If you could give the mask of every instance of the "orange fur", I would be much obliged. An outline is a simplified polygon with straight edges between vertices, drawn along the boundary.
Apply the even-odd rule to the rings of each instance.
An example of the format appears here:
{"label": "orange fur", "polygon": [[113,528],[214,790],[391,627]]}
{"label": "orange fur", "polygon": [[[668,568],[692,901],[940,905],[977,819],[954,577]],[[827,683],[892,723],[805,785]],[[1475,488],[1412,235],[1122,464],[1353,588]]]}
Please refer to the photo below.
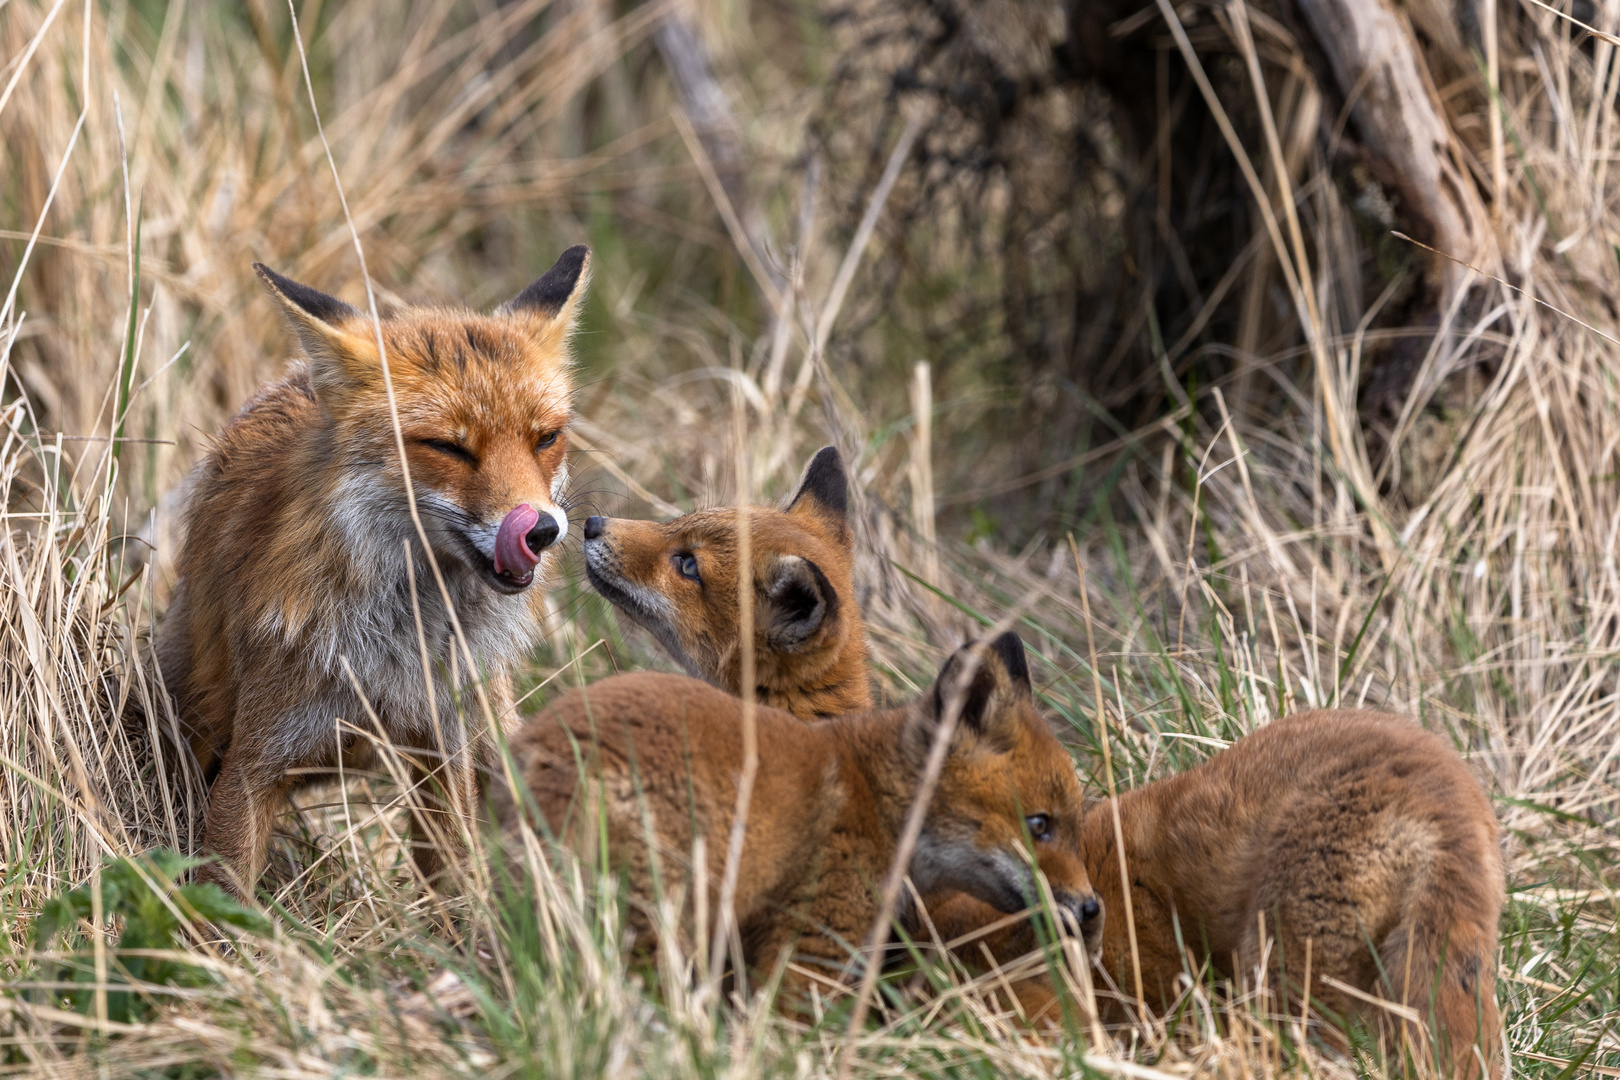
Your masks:
{"label": "orange fur", "polygon": [[[422,775],[447,767],[422,788],[430,811],[444,794],[467,795],[474,760],[491,757],[487,732],[463,733],[455,702],[486,675],[498,710],[510,697],[506,669],[539,634],[540,580],[551,562],[547,546],[567,531],[561,498],[572,387],[566,341],[587,276],[588,251],[576,247],[507,307],[489,316],[454,310],[408,308],[380,324],[417,511],[477,669],[471,671],[453,639],[451,618],[410,514],[377,346],[378,326],[343,302],[258,268],[301,339],[308,360],[254,396],[228,424],[190,479],[176,591],[158,633],[157,656],[193,753],[212,783],[203,848],[219,858],[201,876],[249,894],[262,870],[273,815],[305,771],[364,764],[373,730],[355,684],[390,741],[416,752]],[[491,553],[503,519],[525,502],[537,512],[537,563],[527,575],[496,573]],[[418,837],[418,863],[428,875],[438,868],[437,854]],[[416,578],[412,597],[407,551]]]}
{"label": "orange fur", "polygon": [[[909,872],[922,889],[967,891],[1007,913],[1027,908],[1036,892],[1032,864],[1040,866],[1065,920],[1081,921],[1092,891],[1072,841],[1081,825],[1081,793],[1072,763],[1034,707],[1021,641],[1008,633],[985,646],[966,646],[949,661],[933,691],[914,704],[809,723],[767,706],[756,709],[760,767],[745,832],[734,908],[748,964],[767,967],[794,951],[801,965],[786,981],[796,991],[817,977],[839,980],[848,974],[851,947],[863,943],[877,912],[876,893],[887,871],[942,713],[955,708],[960,716]],[[742,703],[692,678],[645,673],[610,678],[571,693],[526,723],[511,743],[521,776],[547,826],[589,866],[599,862],[598,837],[606,835],[611,864],[626,876],[643,945],[650,944],[658,887],[685,902],[683,925],[692,925],[694,838],[703,838],[709,912],[716,913],[742,762]],[[500,812],[510,828],[516,812],[508,801]]]}
{"label": "orange fur", "polygon": [[[865,624],[853,599],[851,536],[846,519],[844,475],[838,452],[829,446],[815,455],[785,509],[755,505],[749,513],[756,700],[807,719],[837,715],[871,707]],[[650,631],[689,673],[733,694],[740,693],[740,605],[736,507],[720,507],[687,514],[664,523],[594,517],[585,522],[586,573],[594,587],[627,616]]]}
{"label": "orange fur", "polygon": [[[1117,799],[1145,1003],[1161,1012],[1177,999],[1183,970],[1196,972],[1207,958],[1219,975],[1253,984],[1264,955],[1269,987],[1284,988],[1296,1016],[1309,948],[1311,1002],[1341,1016],[1363,1014],[1380,1027],[1388,1050],[1399,1055],[1403,1038],[1421,1066],[1437,1060],[1444,1074],[1464,1078],[1501,1075],[1500,1023],[1494,992],[1498,921],[1505,888],[1497,829],[1488,799],[1462,760],[1442,739],[1396,716],[1338,709],[1296,715],[1270,723],[1194,769],[1122,794]],[[1119,988],[1129,995],[1135,984],[1111,802],[1088,811],[1082,839],[1088,870],[1109,911],[1100,960]],[[1331,979],[1410,1007],[1426,1020],[1426,1030],[1405,1029],[1323,979]],[[1189,954],[1185,961],[1177,944],[1177,926]]]}

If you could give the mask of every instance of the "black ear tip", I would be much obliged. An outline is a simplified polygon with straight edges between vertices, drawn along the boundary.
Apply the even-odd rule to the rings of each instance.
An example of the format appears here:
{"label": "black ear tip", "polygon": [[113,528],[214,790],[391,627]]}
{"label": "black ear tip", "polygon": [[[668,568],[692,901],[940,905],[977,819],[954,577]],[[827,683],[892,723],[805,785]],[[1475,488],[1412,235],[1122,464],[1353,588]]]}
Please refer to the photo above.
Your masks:
{"label": "black ear tip", "polygon": [[991,643],[991,647],[1001,660],[1011,678],[1027,687],[1032,685],[1024,644],[1018,634],[1012,630],[1000,635]]}
{"label": "black ear tip", "polygon": [[591,255],[591,250],[587,245],[579,244],[566,249],[545,276],[559,285],[566,283],[570,288],[577,283]]}
{"label": "black ear tip", "polygon": [[573,246],[564,251],[553,266],[508,304],[508,310],[515,311],[528,310],[549,317],[554,317],[561,312],[575,292],[590,256],[590,247],[582,244]]}
{"label": "black ear tip", "polygon": [[263,282],[283,300],[295,306],[314,319],[331,324],[338,323],[358,316],[358,312],[347,303],[282,275],[260,262],[254,262],[252,266]]}
{"label": "black ear tip", "polygon": [[789,505],[789,510],[807,495],[824,509],[840,515],[847,514],[848,495],[847,480],[841,455],[835,446],[826,446],[819,450],[806,466],[800,485]]}
{"label": "black ear tip", "polygon": [[835,468],[842,474],[842,458],[836,446],[828,445],[817,451],[813,456],[810,463],[811,469],[826,468]]}

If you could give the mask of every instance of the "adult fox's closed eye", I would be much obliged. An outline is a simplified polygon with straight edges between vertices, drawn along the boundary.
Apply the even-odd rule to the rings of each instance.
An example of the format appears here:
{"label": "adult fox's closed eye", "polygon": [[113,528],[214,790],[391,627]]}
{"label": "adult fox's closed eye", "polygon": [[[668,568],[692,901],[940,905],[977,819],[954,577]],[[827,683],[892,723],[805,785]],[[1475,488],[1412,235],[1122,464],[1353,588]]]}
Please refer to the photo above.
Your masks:
{"label": "adult fox's closed eye", "polygon": [[[263,865],[272,817],[301,771],[362,764],[369,752],[367,705],[391,741],[414,752],[426,810],[451,791],[469,795],[476,760],[490,759],[490,740],[473,715],[468,736],[455,704],[486,671],[497,717],[511,699],[507,669],[538,637],[543,579],[568,522],[558,502],[567,480],[567,426],[573,410],[568,338],[588,279],[589,251],[576,246],[515,299],[491,316],[449,309],[406,309],[377,324],[345,303],[257,266],[296,332],[307,358],[241,408],[192,475],[175,594],[158,631],[156,651],[191,752],[212,781],[203,848],[218,859],[202,875],[241,893],[251,893]],[[440,868],[424,815],[417,816],[415,852],[425,876]],[[476,665],[471,670],[453,644],[452,615],[439,588],[435,565]],[[383,373],[385,357],[399,424]],[[460,835],[452,824],[438,830],[442,838]]]}

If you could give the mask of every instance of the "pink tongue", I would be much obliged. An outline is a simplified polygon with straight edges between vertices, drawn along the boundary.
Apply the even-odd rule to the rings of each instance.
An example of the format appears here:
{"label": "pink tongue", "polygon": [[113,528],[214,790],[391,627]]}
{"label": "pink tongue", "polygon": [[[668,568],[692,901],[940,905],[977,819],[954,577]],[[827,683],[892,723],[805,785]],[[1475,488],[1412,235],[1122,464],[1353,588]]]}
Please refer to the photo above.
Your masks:
{"label": "pink tongue", "polygon": [[520,577],[528,574],[541,558],[529,550],[525,537],[538,521],[540,515],[527,504],[522,504],[510,511],[502,521],[495,541],[493,563],[497,573]]}

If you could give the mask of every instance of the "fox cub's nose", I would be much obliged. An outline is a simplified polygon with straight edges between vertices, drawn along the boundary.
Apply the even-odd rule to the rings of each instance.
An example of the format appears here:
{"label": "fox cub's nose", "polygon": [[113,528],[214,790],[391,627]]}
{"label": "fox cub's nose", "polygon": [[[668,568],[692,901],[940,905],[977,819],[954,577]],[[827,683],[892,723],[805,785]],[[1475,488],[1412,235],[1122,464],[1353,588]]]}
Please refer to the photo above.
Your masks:
{"label": "fox cub's nose", "polygon": [[605,529],[606,519],[598,515],[592,515],[585,520],[583,535],[586,540],[593,540],[599,537]]}
{"label": "fox cub's nose", "polygon": [[1072,893],[1055,895],[1060,908],[1064,909],[1067,915],[1075,920],[1081,933],[1089,937],[1100,924],[1103,909],[1099,898],[1094,894],[1081,895]]}
{"label": "fox cub's nose", "polygon": [[548,513],[541,513],[537,522],[525,535],[525,543],[531,552],[538,553],[553,544],[557,539],[559,532],[558,524],[554,516]]}

